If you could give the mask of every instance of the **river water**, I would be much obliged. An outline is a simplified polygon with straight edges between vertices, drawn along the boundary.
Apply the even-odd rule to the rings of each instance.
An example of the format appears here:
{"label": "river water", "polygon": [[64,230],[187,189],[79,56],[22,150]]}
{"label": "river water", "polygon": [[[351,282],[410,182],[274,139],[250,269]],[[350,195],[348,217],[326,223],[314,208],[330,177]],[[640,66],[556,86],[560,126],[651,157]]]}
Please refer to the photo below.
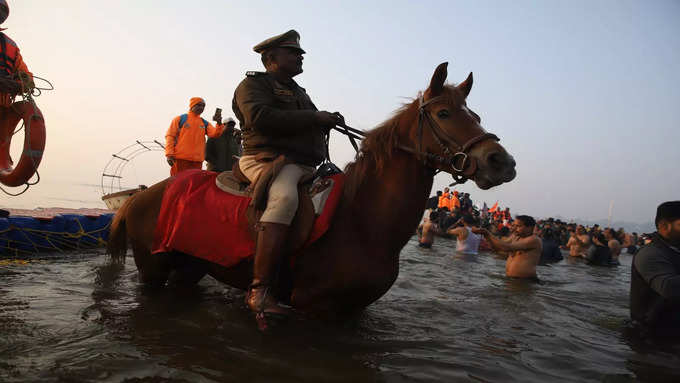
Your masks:
{"label": "river water", "polygon": [[540,285],[504,278],[504,261],[489,254],[462,257],[454,255],[454,241],[438,239],[432,250],[418,248],[414,237],[402,251],[400,277],[385,296],[355,317],[335,321],[295,318],[268,335],[259,333],[243,302],[243,293],[205,277],[192,291],[147,291],[137,281],[137,271],[130,256],[125,265],[109,266],[103,251],[42,256],[22,261],[0,259],[0,382],[230,382],[234,381],[291,382],[425,382],[458,381],[581,382],[680,381],[680,344],[672,342],[644,342],[626,334],[624,322],[628,316],[628,297],[631,255],[622,255],[620,268],[598,268],[567,260],[551,266],[539,267]]}

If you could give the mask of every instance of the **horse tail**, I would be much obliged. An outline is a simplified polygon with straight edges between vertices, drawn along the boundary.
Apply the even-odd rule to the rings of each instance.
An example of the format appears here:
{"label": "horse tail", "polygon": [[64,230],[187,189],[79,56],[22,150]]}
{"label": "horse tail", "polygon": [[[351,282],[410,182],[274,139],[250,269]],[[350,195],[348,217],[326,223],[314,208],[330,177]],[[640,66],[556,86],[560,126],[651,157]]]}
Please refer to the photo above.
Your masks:
{"label": "horse tail", "polygon": [[107,246],[107,250],[113,261],[124,261],[127,251],[127,237],[126,220],[131,202],[134,199],[135,195],[129,197],[117,211],[112,220]]}

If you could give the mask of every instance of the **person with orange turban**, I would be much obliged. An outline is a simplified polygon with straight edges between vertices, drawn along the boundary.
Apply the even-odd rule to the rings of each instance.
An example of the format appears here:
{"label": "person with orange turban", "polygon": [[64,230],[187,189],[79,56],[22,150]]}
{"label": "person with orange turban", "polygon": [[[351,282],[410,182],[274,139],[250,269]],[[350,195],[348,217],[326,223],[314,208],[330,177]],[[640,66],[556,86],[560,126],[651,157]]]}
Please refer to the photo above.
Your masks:
{"label": "person with orange turban", "polygon": [[205,101],[199,97],[194,97],[190,99],[189,112],[174,118],[166,134],[166,144],[165,151],[168,164],[171,166],[170,175],[173,176],[184,170],[191,169],[201,169],[205,156],[205,136],[213,138],[218,137],[224,132],[225,126],[222,122],[222,116],[217,112],[213,118],[217,125],[216,127],[200,117],[205,108]]}

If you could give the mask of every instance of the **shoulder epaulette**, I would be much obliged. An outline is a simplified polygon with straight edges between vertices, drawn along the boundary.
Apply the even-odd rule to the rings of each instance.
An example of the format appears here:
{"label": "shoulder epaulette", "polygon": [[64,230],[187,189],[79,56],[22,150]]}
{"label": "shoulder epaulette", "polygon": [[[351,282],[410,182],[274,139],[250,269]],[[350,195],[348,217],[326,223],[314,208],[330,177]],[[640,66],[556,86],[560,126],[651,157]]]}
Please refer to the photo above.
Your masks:
{"label": "shoulder epaulette", "polygon": [[253,77],[265,74],[267,72],[251,71],[247,71],[246,74],[246,76],[251,77]]}

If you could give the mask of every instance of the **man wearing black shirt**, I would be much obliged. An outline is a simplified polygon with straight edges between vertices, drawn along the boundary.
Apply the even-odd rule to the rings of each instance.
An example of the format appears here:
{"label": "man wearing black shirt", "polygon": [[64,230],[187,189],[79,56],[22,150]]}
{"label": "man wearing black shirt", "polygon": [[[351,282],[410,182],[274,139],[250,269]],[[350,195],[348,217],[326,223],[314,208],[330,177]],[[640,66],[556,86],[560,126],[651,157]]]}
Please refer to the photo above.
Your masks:
{"label": "man wearing black shirt", "polygon": [[439,201],[439,199],[442,195],[442,191],[437,191],[436,196],[431,197],[427,200],[425,209],[437,209]]}
{"label": "man wearing black shirt", "polygon": [[680,336],[680,201],[669,201],[658,206],[655,222],[658,231],[653,234],[651,242],[640,249],[634,257],[632,264],[630,298],[630,304],[631,318],[646,334],[666,337],[671,336]]}

